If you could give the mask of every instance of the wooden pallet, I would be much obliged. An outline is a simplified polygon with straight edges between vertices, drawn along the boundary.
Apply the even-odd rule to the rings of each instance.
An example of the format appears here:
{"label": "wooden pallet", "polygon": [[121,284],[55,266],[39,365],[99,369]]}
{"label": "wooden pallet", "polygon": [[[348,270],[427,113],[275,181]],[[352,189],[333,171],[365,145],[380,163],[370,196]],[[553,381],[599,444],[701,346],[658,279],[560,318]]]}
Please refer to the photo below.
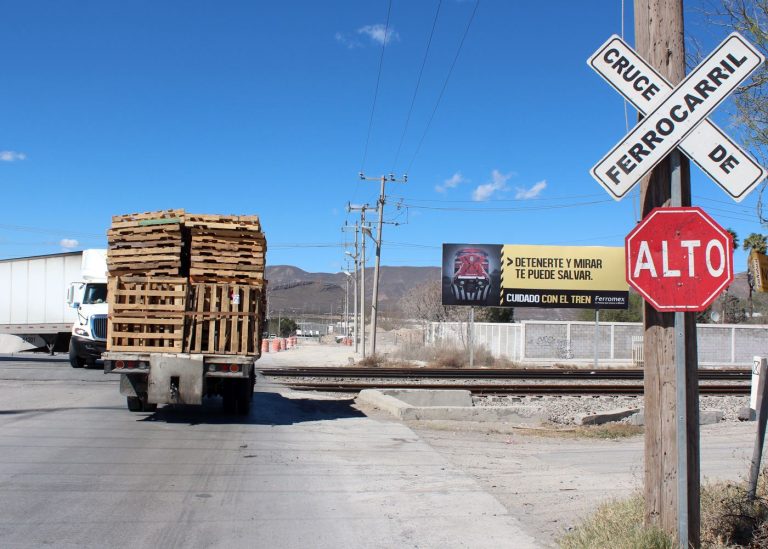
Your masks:
{"label": "wooden pallet", "polygon": [[188,322],[184,347],[186,352],[197,353],[251,355],[258,355],[260,351],[261,326],[263,325],[263,293],[258,287],[236,284],[201,283],[191,285],[189,310],[187,312]]}
{"label": "wooden pallet", "polygon": [[258,216],[231,215],[215,215],[193,214],[187,214],[185,217],[185,223],[187,227],[193,227],[213,229],[233,229],[237,228],[242,230],[261,231],[260,221]]}
{"label": "wooden pallet", "polygon": [[143,277],[131,276],[119,277],[111,276],[108,280],[108,295],[109,313],[108,322],[107,351],[153,352],[183,352],[185,313],[188,286],[185,278],[173,277]]}
{"label": "wooden pallet", "polygon": [[126,214],[113,216],[111,225],[112,229],[122,228],[126,228],[167,224],[183,224],[185,213],[184,209],[174,209],[172,210],[166,210],[151,212]]}

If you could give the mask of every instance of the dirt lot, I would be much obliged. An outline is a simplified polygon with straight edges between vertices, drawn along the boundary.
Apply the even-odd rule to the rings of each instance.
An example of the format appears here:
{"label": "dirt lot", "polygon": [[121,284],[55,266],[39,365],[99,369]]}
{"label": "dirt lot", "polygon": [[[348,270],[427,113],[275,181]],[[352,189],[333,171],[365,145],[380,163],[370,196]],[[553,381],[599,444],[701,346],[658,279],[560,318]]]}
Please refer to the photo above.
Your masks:
{"label": "dirt lot", "polygon": [[[412,422],[407,425],[421,438],[453,464],[469,474],[514,516],[519,518],[527,532],[545,547],[556,547],[556,539],[593,511],[601,501],[625,497],[643,488],[643,436],[619,440],[575,439],[552,435],[548,428],[540,431],[522,431],[503,424],[482,424],[467,422]],[[701,427],[701,465],[704,482],[708,479],[737,480],[747,474],[755,432],[755,423],[730,423]],[[328,346],[307,346],[264,358],[260,365],[304,365],[345,364],[353,354],[347,349]],[[387,414],[373,408],[363,408],[364,413],[382,422],[395,421]]]}

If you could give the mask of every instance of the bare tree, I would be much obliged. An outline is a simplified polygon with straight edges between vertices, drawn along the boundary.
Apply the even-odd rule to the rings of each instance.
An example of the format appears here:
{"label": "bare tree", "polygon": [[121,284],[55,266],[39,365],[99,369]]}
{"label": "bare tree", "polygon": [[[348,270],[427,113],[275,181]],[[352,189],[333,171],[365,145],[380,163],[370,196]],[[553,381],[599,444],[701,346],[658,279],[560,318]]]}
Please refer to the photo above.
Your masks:
{"label": "bare tree", "polygon": [[410,318],[426,324],[430,322],[443,322],[451,320],[457,317],[456,307],[449,307],[442,305],[442,289],[440,281],[430,281],[410,289],[400,300],[400,306],[405,315]]}
{"label": "bare tree", "polygon": [[[753,73],[749,83],[737,89],[733,97],[735,112],[734,122],[744,135],[745,143],[764,166],[768,160],[768,67],[764,64]],[[768,55],[768,0],[720,0],[720,4],[706,15],[711,23],[737,31],[743,35],[765,55]],[[766,187],[766,182],[760,186],[757,214],[761,223],[766,224],[768,220],[763,211],[763,197]]]}

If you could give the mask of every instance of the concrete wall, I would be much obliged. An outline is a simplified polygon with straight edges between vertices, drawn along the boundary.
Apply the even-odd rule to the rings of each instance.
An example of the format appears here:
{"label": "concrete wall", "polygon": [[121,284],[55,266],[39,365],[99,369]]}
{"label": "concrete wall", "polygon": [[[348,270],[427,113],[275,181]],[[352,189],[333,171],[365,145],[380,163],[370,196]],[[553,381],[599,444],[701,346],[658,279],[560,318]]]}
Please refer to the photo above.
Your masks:
{"label": "concrete wall", "polygon": [[[494,356],[503,356],[518,362],[542,363],[563,362],[593,362],[595,357],[595,340],[597,335],[598,360],[608,363],[632,365],[632,340],[643,337],[643,326],[639,323],[600,323],[598,327],[592,322],[556,322],[529,321],[520,323],[508,324],[475,323],[475,346],[485,346]],[[728,365],[751,366],[753,355],[768,356],[768,325],[728,325],[700,324],[698,328],[698,355],[700,365]],[[448,323],[432,323],[427,333],[427,344],[437,344],[446,343],[466,348],[468,337],[468,324],[464,322]]]}

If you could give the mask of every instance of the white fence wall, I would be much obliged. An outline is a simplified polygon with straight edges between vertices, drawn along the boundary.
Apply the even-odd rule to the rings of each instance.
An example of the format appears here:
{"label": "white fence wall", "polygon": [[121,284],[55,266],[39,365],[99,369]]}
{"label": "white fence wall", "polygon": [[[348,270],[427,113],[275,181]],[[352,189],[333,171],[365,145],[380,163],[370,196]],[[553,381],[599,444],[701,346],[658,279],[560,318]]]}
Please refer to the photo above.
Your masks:
{"label": "white fence wall", "polygon": [[[511,324],[475,323],[475,347],[484,346],[495,356],[502,356],[514,361],[537,363],[594,361],[596,332],[598,357],[600,361],[624,364],[633,364],[633,339],[635,351],[634,356],[638,360],[638,342],[642,341],[643,327],[641,323],[600,323],[598,327],[592,322],[529,321]],[[698,336],[698,357],[700,366],[728,365],[751,366],[753,355],[768,355],[768,325],[739,325],[701,324],[697,326]],[[464,322],[433,323],[428,327],[427,344],[447,343],[465,347],[468,340],[468,324]]]}

